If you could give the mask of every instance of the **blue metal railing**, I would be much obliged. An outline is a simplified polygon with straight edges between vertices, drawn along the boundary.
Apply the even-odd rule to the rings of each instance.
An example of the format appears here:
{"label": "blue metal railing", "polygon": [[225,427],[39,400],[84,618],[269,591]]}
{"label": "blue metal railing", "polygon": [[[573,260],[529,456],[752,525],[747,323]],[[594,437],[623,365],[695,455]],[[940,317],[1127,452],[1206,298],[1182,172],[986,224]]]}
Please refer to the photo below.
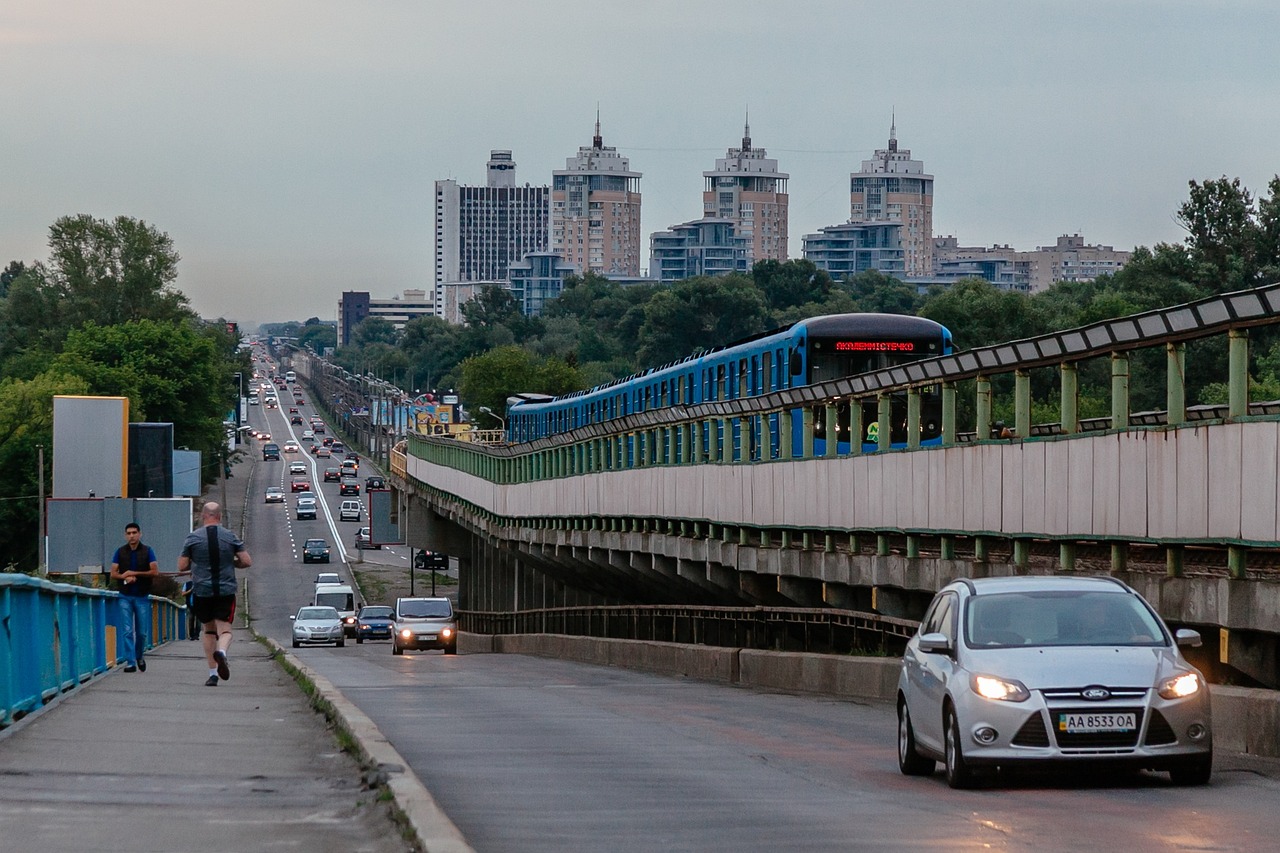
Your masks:
{"label": "blue metal railing", "polygon": [[[52,582],[19,574],[0,573],[0,728],[119,663],[117,630],[122,622],[118,593]],[[185,607],[170,600],[152,596],[151,647],[185,636]]]}

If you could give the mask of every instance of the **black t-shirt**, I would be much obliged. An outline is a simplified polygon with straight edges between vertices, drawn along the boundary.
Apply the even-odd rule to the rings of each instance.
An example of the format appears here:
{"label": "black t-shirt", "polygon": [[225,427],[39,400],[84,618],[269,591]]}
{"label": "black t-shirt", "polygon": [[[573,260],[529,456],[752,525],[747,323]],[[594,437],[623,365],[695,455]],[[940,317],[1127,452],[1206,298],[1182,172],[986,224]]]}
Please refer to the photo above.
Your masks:
{"label": "black t-shirt", "polygon": [[[119,547],[113,558],[113,562],[118,564],[121,572],[133,571],[148,572],[151,563],[156,561],[156,556],[152,548],[140,542],[138,548],[131,550],[127,545]],[[152,588],[152,577],[138,577],[132,582],[117,581],[116,587],[122,594],[140,597],[150,595]]]}

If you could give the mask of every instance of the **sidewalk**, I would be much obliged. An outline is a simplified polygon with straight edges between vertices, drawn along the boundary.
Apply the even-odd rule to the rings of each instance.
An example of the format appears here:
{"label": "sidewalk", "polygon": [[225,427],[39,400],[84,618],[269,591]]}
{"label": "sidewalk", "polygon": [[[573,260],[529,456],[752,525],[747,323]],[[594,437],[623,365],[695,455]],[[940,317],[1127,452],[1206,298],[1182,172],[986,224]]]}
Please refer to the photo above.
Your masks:
{"label": "sidewalk", "polygon": [[312,710],[299,687],[247,630],[237,628],[230,655],[231,678],[214,688],[203,686],[208,673],[199,641],[173,641],[147,654],[147,673],[109,672],[0,734],[0,847],[6,850],[99,851],[251,851],[277,849],[317,851],[412,851],[375,789],[364,786],[361,766],[340,748],[324,717]]}

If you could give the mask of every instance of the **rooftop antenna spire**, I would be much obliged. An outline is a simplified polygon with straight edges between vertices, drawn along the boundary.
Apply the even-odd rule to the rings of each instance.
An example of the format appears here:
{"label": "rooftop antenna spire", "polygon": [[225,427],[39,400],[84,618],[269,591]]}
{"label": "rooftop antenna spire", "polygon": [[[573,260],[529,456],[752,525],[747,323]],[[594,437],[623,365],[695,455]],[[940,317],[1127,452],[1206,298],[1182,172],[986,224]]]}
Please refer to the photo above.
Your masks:
{"label": "rooftop antenna spire", "polygon": [[891,113],[891,125],[889,143],[889,149],[892,153],[897,151],[896,128],[896,108]]}
{"label": "rooftop antenna spire", "polygon": [[597,104],[597,111],[595,125],[595,132],[593,138],[593,147],[600,150],[603,146],[600,125],[600,111],[599,104]]}
{"label": "rooftop antenna spire", "polygon": [[750,150],[751,144],[749,121],[749,108],[748,108],[745,115],[743,140],[742,143],[742,149],[745,151]]}

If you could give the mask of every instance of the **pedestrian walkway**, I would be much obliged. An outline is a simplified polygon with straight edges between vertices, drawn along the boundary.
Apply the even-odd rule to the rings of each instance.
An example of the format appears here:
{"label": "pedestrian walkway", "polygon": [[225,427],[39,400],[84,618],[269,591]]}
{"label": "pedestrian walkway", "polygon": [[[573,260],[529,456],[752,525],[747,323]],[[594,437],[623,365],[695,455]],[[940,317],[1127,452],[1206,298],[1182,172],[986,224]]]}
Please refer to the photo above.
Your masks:
{"label": "pedestrian walkway", "polygon": [[230,680],[211,688],[204,685],[209,672],[199,642],[173,641],[146,655],[147,672],[112,671],[0,734],[0,851],[154,851],[158,852],[304,850],[309,853],[414,850],[391,818],[389,805],[378,800],[378,789],[364,786],[362,767],[339,748],[335,735],[271,653],[246,630],[237,628],[230,656]]}

